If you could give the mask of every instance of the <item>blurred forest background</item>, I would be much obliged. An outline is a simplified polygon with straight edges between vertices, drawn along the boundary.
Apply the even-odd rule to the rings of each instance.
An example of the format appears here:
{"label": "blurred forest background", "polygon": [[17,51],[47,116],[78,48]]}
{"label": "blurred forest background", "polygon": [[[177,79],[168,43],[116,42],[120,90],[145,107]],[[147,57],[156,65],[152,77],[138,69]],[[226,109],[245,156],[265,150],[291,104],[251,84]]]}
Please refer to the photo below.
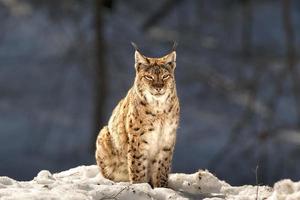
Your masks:
{"label": "blurred forest background", "polygon": [[23,180],[31,179],[40,169],[48,169],[54,172],[85,164],[94,164],[94,147],[95,137],[103,124],[107,122],[113,108],[132,85],[134,77],[134,50],[129,41],[135,41],[146,55],[154,57],[163,55],[171,49],[172,41],[178,41],[176,77],[177,87],[181,102],[181,122],[173,164],[173,172],[193,172],[201,168],[207,168],[218,176],[232,184],[255,184],[255,168],[259,164],[258,177],[260,183],[271,184],[275,181],[284,178],[300,179],[300,73],[299,69],[300,19],[300,1],[284,0],[166,0],[160,1],[142,0],[50,0],[0,0],[0,174]]}

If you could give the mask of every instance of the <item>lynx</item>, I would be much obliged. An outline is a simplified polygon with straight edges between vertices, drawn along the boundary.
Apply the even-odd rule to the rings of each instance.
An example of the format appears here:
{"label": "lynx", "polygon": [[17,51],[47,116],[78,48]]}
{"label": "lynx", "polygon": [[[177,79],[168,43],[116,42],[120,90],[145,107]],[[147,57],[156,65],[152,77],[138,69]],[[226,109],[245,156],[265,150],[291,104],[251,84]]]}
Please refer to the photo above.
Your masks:
{"label": "lynx", "polygon": [[176,53],[175,48],[168,54],[159,58],[153,58],[144,56],[137,47],[133,44],[135,48],[135,68],[136,74],[134,84],[128,92],[125,98],[122,99],[115,108],[109,120],[108,125],[103,127],[97,138],[95,155],[97,163],[103,176],[109,179],[117,182],[126,181],[133,183],[139,183],[143,182],[148,183],[153,187],[167,187],[168,175],[170,171],[171,163],[175,145],[176,137],[176,133],[179,121],[179,113],[180,109],[176,89],[174,70],[176,66]]}

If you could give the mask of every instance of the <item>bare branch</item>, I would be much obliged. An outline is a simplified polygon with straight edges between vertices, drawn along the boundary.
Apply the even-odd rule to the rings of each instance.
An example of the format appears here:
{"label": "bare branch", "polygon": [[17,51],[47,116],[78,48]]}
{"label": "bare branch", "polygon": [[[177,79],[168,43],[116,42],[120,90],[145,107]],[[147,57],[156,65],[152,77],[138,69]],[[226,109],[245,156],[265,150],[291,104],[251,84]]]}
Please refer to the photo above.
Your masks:
{"label": "bare branch", "polygon": [[127,190],[131,187],[129,185],[125,187],[120,190],[120,191],[113,195],[106,197],[101,198],[100,200],[116,200],[119,195],[125,190]]}
{"label": "bare branch", "polygon": [[259,189],[258,176],[258,170],[259,166],[257,165],[255,170],[256,184],[257,187],[256,192],[256,200],[258,200],[259,193]]}

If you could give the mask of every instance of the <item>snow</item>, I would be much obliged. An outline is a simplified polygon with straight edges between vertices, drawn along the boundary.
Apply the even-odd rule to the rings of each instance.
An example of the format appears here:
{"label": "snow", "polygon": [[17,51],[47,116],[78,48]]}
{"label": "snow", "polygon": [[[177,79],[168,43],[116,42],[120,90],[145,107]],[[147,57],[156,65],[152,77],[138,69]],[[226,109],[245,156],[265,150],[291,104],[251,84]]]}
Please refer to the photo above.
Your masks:
{"label": "snow", "polygon": [[36,177],[30,181],[17,181],[5,176],[0,177],[0,200],[16,200],[20,199],[25,200],[54,200],[58,199],[71,200],[92,200],[117,199],[132,200],[145,199],[162,200],[166,199],[173,200],[195,199],[216,200],[224,199],[247,200],[263,199],[276,200],[281,200],[286,199],[293,200],[300,199],[300,182],[294,182],[287,179],[275,183],[274,188],[266,186],[254,186],[248,185],[237,187],[232,186],[225,182],[220,180],[215,176],[206,170],[200,170],[193,174],[188,174],[178,173],[170,174],[169,181],[169,188],[158,188],[152,189],[149,184],[145,183],[136,184],[132,184],[125,182],[116,183],[102,177],[96,165],[89,166],[80,166],[63,172],[52,174],[46,170],[40,171]]}

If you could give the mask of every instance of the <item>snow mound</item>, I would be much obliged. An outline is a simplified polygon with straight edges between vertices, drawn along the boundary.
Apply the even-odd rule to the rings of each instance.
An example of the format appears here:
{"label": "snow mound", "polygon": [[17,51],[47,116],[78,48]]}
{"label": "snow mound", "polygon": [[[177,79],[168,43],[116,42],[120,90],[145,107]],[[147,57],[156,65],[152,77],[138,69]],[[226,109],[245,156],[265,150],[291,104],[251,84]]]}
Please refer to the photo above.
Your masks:
{"label": "snow mound", "polygon": [[14,180],[8,177],[0,177],[0,200],[55,200],[59,199],[70,200],[102,200],[107,199],[138,200],[142,199],[157,200],[166,200],[203,199],[207,200],[212,199],[217,200],[224,199],[247,200],[264,199],[277,200],[285,199],[296,200],[300,199],[300,182],[293,182],[290,180],[283,180],[275,184],[273,188],[266,186],[253,186],[249,185],[237,187],[234,187],[225,182],[220,180],[208,171],[200,170],[193,174],[170,174],[169,181],[169,188],[158,188],[152,189],[149,184],[145,183],[135,184],[131,184],[127,182],[116,183],[102,177],[96,165],[90,166],[82,166],[58,173],[52,174],[46,170],[42,170],[33,180],[24,182]]}

